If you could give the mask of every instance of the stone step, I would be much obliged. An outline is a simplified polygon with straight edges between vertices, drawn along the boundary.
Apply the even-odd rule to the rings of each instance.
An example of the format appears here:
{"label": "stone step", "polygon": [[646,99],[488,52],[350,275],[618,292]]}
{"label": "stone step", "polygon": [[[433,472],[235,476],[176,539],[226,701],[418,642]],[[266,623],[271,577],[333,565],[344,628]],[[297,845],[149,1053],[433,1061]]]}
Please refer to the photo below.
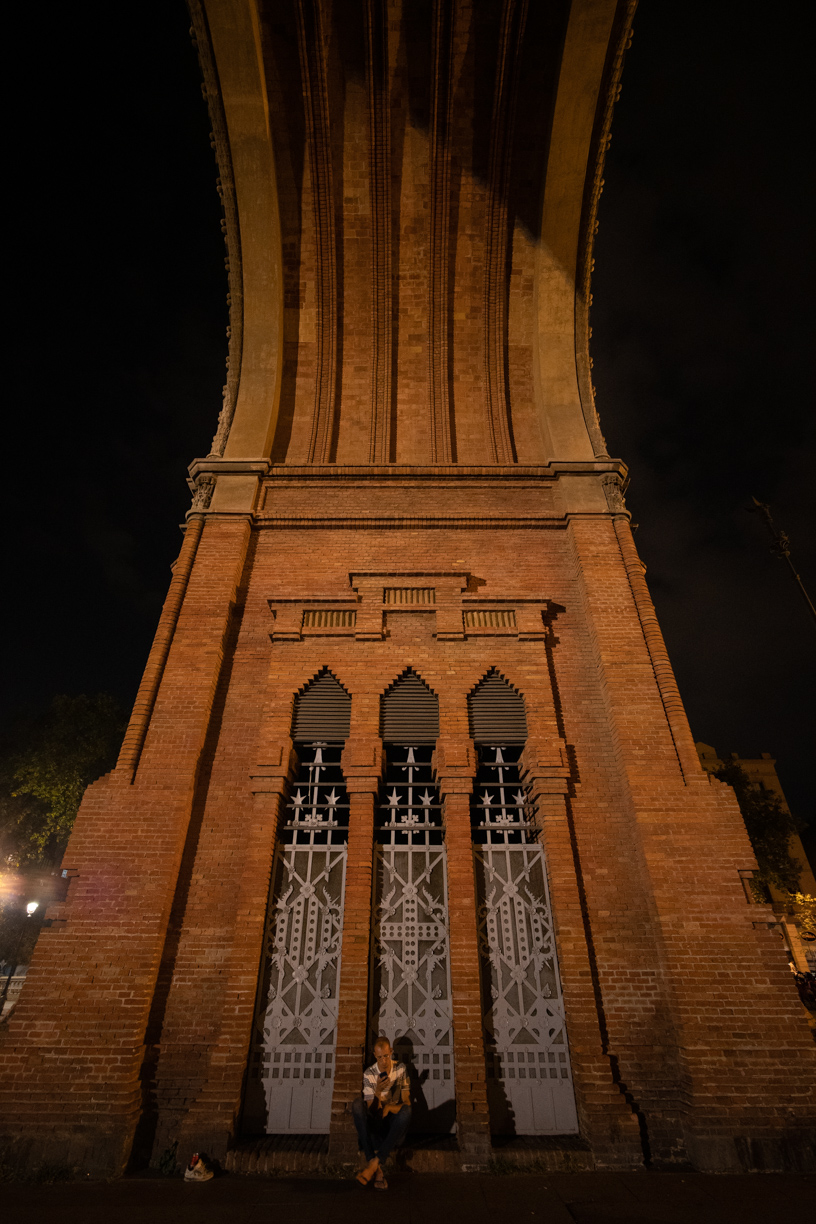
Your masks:
{"label": "stone step", "polygon": [[[532,1172],[586,1172],[595,1169],[592,1153],[582,1139],[572,1136],[495,1138],[487,1162],[475,1166],[470,1157],[460,1152],[455,1136],[415,1136],[393,1155],[393,1163],[397,1170],[419,1173],[456,1173],[489,1170],[510,1172],[515,1167]],[[359,1162],[330,1156],[328,1135],[272,1135],[238,1144],[227,1153],[224,1165],[229,1172],[262,1176],[340,1174],[356,1168]]]}

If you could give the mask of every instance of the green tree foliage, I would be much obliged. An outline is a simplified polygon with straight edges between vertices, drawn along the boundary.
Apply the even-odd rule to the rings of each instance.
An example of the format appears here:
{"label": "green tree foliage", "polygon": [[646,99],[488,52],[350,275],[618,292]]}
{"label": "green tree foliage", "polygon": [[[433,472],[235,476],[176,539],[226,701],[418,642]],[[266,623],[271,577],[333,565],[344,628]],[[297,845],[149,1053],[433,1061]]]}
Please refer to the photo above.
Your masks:
{"label": "green tree foliage", "polygon": [[777,796],[761,784],[753,782],[741,767],[735,764],[727,764],[715,772],[716,777],[734,788],[748,834],[760,869],[753,875],[752,888],[758,900],[766,900],[766,889],[772,886],[782,892],[797,893],[801,869],[790,854],[789,839],[797,830],[796,822]]}
{"label": "green tree foliage", "polygon": [[4,867],[27,867],[59,863],[86,787],[114,766],[127,719],[115,698],[106,694],[55,697],[45,715],[18,721],[11,727],[0,750],[0,853]]}
{"label": "green tree foliage", "polygon": [[[17,719],[7,728],[0,745],[0,961],[12,967],[29,963],[47,907],[54,894],[55,867],[59,864],[86,787],[114,766],[126,724],[126,716],[114,698],[106,694],[55,697],[45,714]],[[39,902],[37,911],[29,917],[25,907],[31,899]]]}
{"label": "green tree foliage", "polygon": [[8,904],[0,906],[0,961],[5,965],[3,977],[0,981],[0,994],[5,984],[5,977],[18,966],[28,964],[42,926],[43,911],[30,916],[22,908]]}

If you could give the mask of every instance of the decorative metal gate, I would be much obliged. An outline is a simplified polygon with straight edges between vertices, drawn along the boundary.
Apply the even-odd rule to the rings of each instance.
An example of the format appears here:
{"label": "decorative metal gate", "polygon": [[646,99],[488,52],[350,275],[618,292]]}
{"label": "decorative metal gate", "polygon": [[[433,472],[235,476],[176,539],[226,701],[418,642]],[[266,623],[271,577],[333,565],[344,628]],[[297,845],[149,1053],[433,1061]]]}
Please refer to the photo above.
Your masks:
{"label": "decorative metal gate", "polygon": [[430,767],[432,744],[409,746],[387,745],[386,793],[377,827],[376,872],[371,993],[371,1040],[381,1033],[390,1039],[398,1058],[408,1064],[414,1087],[412,1130],[451,1132],[455,1119],[451,993],[450,984],[446,857],[442,834],[440,806]]}
{"label": "decorative metal gate", "polygon": [[245,1128],[275,1133],[328,1133],[334,1068],[347,835],[348,805],[339,763],[342,744],[299,744],[301,766],[278,851],[263,954],[261,985],[250,1067],[250,1087],[245,1108]]}
{"label": "decorative metal gate", "polygon": [[519,747],[482,748],[473,815],[477,885],[479,893],[479,931],[482,960],[487,1048],[487,1080],[492,1130],[497,1133],[534,1134],[575,1133],[578,1129],[543,850],[536,840],[536,831],[518,773]]}

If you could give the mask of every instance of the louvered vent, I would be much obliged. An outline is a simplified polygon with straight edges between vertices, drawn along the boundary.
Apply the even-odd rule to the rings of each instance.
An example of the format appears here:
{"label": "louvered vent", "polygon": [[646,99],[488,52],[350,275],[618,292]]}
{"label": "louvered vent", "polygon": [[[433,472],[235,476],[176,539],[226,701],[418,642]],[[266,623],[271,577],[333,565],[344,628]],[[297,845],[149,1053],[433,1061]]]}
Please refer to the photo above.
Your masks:
{"label": "louvered vent", "polygon": [[394,605],[429,605],[435,603],[435,588],[384,588],[384,603]]}
{"label": "louvered vent", "polygon": [[410,671],[403,675],[383,697],[381,703],[381,733],[383,741],[390,743],[415,744],[436,742],[439,732],[438,699],[414,672]]}
{"label": "louvered vent", "polygon": [[470,731],[475,743],[496,745],[524,743],[527,737],[526,717],[523,698],[506,680],[495,672],[490,672],[468,698]]}
{"label": "louvered vent", "polygon": [[344,740],[349,736],[351,698],[331,673],[324,672],[309,684],[306,690],[296,698],[292,737],[296,741],[313,741],[317,740],[332,741]]}
{"label": "louvered vent", "polygon": [[302,628],[328,628],[355,627],[357,611],[329,610],[306,610],[303,614]]}
{"label": "louvered vent", "polygon": [[516,628],[515,610],[465,611],[465,628]]}

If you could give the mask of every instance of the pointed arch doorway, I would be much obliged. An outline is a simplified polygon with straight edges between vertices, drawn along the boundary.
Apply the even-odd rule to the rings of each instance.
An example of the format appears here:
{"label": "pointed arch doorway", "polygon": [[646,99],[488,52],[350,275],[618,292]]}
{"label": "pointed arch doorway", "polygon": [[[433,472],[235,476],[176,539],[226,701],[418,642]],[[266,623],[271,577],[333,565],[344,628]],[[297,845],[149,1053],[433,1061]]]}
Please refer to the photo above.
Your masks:
{"label": "pointed arch doorway", "polygon": [[296,698],[292,734],[299,760],[298,774],[279,819],[279,834],[273,867],[242,1128],[249,1134],[326,1134],[329,1129],[334,1070],[348,833],[348,802],[339,759],[349,731],[351,698],[332,674],[324,670]]}
{"label": "pointed arch doorway", "polygon": [[375,877],[370,984],[369,1045],[382,1033],[390,1039],[397,1057],[407,1064],[412,1078],[412,1131],[450,1133],[455,1124],[454,1064],[449,949],[447,867],[439,794],[433,780],[431,758],[439,730],[438,699],[414,672],[408,671],[388,690],[381,702],[381,731],[386,753],[386,773],[376,820]]}
{"label": "pointed arch doorway", "polygon": [[468,697],[470,728],[478,753],[478,770],[471,811],[477,888],[488,1099],[491,1127],[494,1134],[538,1135],[578,1133],[578,1123],[550,903],[545,852],[533,810],[520,779],[519,762],[528,731],[523,698],[504,678],[492,670]]}

